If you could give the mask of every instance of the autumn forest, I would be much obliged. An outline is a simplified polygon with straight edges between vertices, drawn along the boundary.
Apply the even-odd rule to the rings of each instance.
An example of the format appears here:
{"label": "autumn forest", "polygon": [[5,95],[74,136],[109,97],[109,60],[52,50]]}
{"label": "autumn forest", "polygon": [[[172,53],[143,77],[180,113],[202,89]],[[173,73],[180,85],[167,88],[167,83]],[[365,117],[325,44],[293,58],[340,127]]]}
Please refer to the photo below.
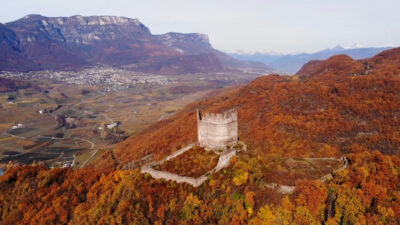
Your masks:
{"label": "autumn forest", "polygon": [[[138,134],[130,137],[105,153],[92,168],[76,169],[64,168],[50,169],[41,164],[9,167],[0,179],[0,224],[229,224],[233,225],[246,224],[330,224],[400,224],[400,48],[395,48],[381,53],[369,59],[355,60],[345,55],[337,55],[323,61],[310,61],[295,76],[271,75],[262,76],[243,86],[216,91],[200,101],[190,104],[167,119],[159,121]],[[159,160],[197,140],[196,109],[208,112],[220,112],[232,108],[238,108],[239,140],[247,144],[247,151],[242,151],[232,158],[230,166],[209,176],[206,182],[196,188],[188,184],[152,178],[149,174],[141,174],[140,169],[144,157],[152,155],[154,160]],[[194,155],[185,154],[163,166],[167,170],[198,176],[203,173],[199,168],[212,168],[216,163],[215,155],[196,148]],[[291,193],[279,191],[279,186],[295,187]],[[123,168],[127,162],[138,166],[128,169]]]}

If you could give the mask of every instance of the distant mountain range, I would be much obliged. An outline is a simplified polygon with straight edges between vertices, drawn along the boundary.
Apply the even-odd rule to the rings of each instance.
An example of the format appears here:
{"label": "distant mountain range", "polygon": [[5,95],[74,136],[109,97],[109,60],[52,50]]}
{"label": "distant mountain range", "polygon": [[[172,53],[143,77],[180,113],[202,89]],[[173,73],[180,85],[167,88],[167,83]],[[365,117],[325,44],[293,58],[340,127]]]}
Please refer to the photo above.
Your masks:
{"label": "distant mountain range", "polygon": [[279,71],[286,73],[293,74],[300,70],[301,67],[306,63],[312,60],[325,60],[334,55],[339,55],[344,54],[349,56],[355,59],[362,59],[371,57],[385,50],[392,48],[393,47],[376,47],[366,48],[355,46],[352,48],[345,48],[339,45],[338,46],[313,53],[288,54],[266,53],[244,53],[240,52],[236,53],[229,53],[231,56],[241,60],[248,60],[261,62]]}
{"label": "distant mountain range", "polygon": [[153,35],[148,28],[138,20],[124,17],[108,16],[98,16],[46,17],[39,15],[28,15],[16,21],[0,25],[0,70],[15,71],[25,71],[49,69],[55,70],[62,69],[73,70],[100,64],[126,68],[137,71],[164,74],[174,74],[227,71],[238,71],[269,72],[270,68],[261,63],[239,60],[213,48],[209,42],[207,35],[196,33],[185,34],[177,33],[170,33],[159,35]]}

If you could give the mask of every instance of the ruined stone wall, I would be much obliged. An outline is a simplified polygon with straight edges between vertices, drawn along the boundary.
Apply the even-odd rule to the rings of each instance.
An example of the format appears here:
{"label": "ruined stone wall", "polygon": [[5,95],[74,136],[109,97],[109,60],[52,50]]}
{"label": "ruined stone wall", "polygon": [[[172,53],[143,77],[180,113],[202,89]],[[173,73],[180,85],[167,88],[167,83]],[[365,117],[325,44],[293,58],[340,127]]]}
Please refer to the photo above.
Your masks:
{"label": "ruined stone wall", "polygon": [[[207,172],[203,175],[199,177],[195,178],[196,177],[181,176],[177,174],[165,171],[161,171],[153,169],[152,166],[161,164],[160,162],[156,162],[146,165],[141,168],[141,173],[145,174],[146,173],[150,174],[153,178],[158,179],[172,180],[178,183],[186,183],[190,184],[195,187],[199,186],[208,179],[208,176],[212,173],[219,172],[220,170],[229,166],[231,161],[231,158],[236,155],[236,149],[232,149],[224,152],[219,156],[218,164],[212,170]],[[190,145],[182,149],[191,149],[194,145]]]}
{"label": "ruined stone wall", "polygon": [[208,176],[206,175],[201,176],[197,178],[185,176],[181,176],[177,174],[172,173],[165,171],[159,171],[152,168],[148,165],[145,166],[141,168],[141,173],[145,174],[146,173],[150,174],[153,178],[158,179],[172,180],[178,183],[186,183],[190,184],[195,187],[199,187],[202,183],[208,179]]}
{"label": "ruined stone wall", "polygon": [[211,113],[205,113],[204,115],[199,111],[197,112],[198,132],[198,140],[199,144],[207,149],[226,149],[227,146],[236,143],[238,140],[238,130],[237,109],[232,109],[219,114]]}

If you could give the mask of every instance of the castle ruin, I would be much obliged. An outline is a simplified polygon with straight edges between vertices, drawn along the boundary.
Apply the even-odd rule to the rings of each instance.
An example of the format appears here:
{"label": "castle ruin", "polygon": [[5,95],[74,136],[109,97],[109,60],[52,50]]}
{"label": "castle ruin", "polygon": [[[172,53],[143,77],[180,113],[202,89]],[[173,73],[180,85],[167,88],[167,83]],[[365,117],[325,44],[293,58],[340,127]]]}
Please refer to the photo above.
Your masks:
{"label": "castle ruin", "polygon": [[237,143],[238,139],[238,126],[237,109],[231,109],[221,113],[206,113],[203,115],[200,110],[197,110],[198,137],[198,144],[208,150],[225,149],[229,146]]}
{"label": "castle ruin", "polygon": [[[198,143],[193,143],[177,151],[160,161],[152,162],[146,164],[141,167],[141,173],[149,173],[153,178],[158,179],[172,180],[178,183],[184,182],[196,187],[200,186],[203,182],[207,180],[210,174],[215,173],[228,166],[229,166],[232,157],[236,155],[237,148],[233,148],[227,149],[238,142],[238,126],[237,109],[233,109],[220,113],[205,113],[204,115],[197,109],[198,137]],[[216,152],[219,156],[217,165],[211,170],[199,177],[194,177],[182,176],[178,174],[154,169],[153,166],[160,165],[192,149],[195,145],[200,145],[206,150],[225,150],[221,152],[217,151]],[[123,169],[129,169],[130,167],[135,165],[135,162],[123,166]],[[247,151],[247,146],[243,143],[238,143],[243,146],[241,150]]]}

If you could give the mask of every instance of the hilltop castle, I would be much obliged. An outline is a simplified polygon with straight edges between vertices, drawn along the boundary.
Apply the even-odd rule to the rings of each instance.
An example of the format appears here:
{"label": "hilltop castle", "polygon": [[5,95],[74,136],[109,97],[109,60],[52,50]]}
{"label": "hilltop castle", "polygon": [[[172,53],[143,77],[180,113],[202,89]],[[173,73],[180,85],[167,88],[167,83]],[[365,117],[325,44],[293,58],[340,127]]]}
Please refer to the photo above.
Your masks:
{"label": "hilltop castle", "polygon": [[[171,172],[154,169],[153,166],[161,165],[170,160],[192,149],[196,146],[196,142],[189,145],[176,151],[162,160],[154,162],[148,163],[141,167],[141,173],[145,174],[146,173],[150,174],[153,178],[159,179],[172,180],[178,183],[184,182],[196,187],[197,187],[207,180],[210,174],[215,173],[228,166],[229,166],[232,157],[236,155],[237,150],[241,145],[241,150],[248,151],[246,146],[243,142],[236,146],[232,146],[238,142],[238,126],[237,109],[233,109],[220,113],[205,113],[204,115],[197,109],[198,135],[198,142],[197,144],[205,148],[205,150],[225,150],[221,152],[216,152],[218,155],[218,162],[216,166],[199,177],[194,177],[184,176]],[[129,169],[135,166],[137,162],[133,161],[122,168]],[[228,147],[233,147],[231,148],[228,150]]]}
{"label": "hilltop castle", "polygon": [[232,109],[226,111],[222,113],[206,113],[203,115],[198,109],[197,112],[198,136],[199,145],[205,148],[210,150],[219,149],[226,149],[230,145],[237,143],[238,139],[238,128],[237,109]]}

